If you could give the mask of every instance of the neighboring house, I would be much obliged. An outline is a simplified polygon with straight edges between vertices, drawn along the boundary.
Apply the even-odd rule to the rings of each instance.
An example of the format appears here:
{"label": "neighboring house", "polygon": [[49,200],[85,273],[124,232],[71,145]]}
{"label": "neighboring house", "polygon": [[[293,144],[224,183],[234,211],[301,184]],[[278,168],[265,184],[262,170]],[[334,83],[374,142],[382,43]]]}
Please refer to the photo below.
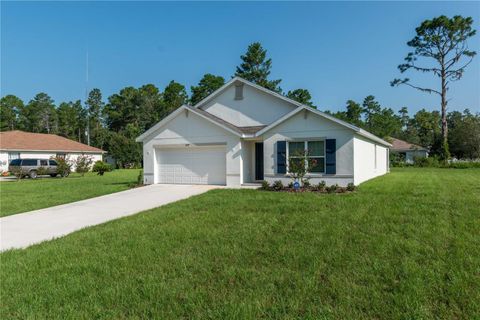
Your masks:
{"label": "neighboring house", "polygon": [[395,138],[391,138],[392,148],[391,146],[391,151],[400,155],[404,158],[406,163],[413,163],[415,157],[424,158],[428,158],[428,151],[426,148]]}
{"label": "neighboring house", "polygon": [[8,170],[8,165],[11,160],[21,158],[32,158],[47,159],[58,156],[66,158],[74,162],[79,155],[88,155],[92,157],[94,162],[102,159],[104,153],[107,153],[100,149],[83,144],[63,137],[52,134],[47,134],[33,133],[16,130],[10,131],[0,132],[0,170],[4,171]]}
{"label": "neighboring house", "polygon": [[389,143],[357,127],[240,78],[235,77],[219,89],[194,106],[182,106],[137,138],[137,142],[143,142],[144,164],[144,183],[149,184],[160,183],[183,184],[215,184],[235,187],[264,180],[270,181],[281,180],[285,183],[291,181],[288,172],[288,157],[295,150],[309,149],[309,156],[317,160],[318,166],[309,169],[312,184],[324,180],[328,185],[337,184],[344,186],[351,182],[356,184],[389,172]]}

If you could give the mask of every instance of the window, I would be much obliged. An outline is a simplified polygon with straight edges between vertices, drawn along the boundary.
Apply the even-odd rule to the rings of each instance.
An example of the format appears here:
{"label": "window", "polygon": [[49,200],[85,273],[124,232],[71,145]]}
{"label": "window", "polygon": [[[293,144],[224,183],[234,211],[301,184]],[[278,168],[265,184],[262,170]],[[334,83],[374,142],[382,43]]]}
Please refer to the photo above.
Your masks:
{"label": "window", "polygon": [[52,166],[57,166],[57,162],[54,160],[49,160],[49,165]]}
{"label": "window", "polygon": [[60,158],[65,159],[66,155],[65,153],[58,153],[57,152],[56,157]]}
{"label": "window", "polygon": [[[325,173],[325,141],[293,141],[288,143],[288,157],[295,161],[295,159],[299,159],[298,162],[302,158],[305,152],[307,152],[307,158],[314,161],[307,161],[309,162],[313,162],[313,166],[307,169],[308,172],[313,173]],[[306,165],[308,166],[308,162]]]}
{"label": "window", "polygon": [[10,163],[11,160],[20,159],[20,153],[13,153],[9,152],[8,155],[8,159]]}
{"label": "window", "polygon": [[22,166],[37,166],[37,160],[35,159],[23,159],[22,162]]}
{"label": "window", "polygon": [[48,164],[48,160],[40,160],[40,166],[47,166]]}
{"label": "window", "polygon": [[21,162],[21,159],[15,159],[11,161],[10,164],[10,165],[15,166],[20,166]]}

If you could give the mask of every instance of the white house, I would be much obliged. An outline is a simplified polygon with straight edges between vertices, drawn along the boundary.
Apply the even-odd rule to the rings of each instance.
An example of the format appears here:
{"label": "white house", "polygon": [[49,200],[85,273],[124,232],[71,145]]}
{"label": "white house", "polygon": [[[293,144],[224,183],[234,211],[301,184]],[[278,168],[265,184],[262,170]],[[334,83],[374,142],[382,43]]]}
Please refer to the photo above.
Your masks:
{"label": "white house", "polygon": [[406,163],[413,163],[415,158],[428,158],[428,150],[422,146],[416,145],[399,139],[393,138],[391,140],[392,145],[391,150],[392,153],[396,153],[402,156]]}
{"label": "white house", "polygon": [[285,183],[291,181],[288,171],[288,158],[297,150],[308,150],[308,155],[316,160],[317,165],[309,170],[310,183],[317,183],[323,180],[329,185],[334,184],[344,186],[351,182],[357,185],[389,171],[389,143],[355,126],[240,78],[236,77],[194,106],[182,106],[137,138],[137,142],[143,142],[144,174],[144,184],[166,183],[171,184],[215,184],[235,187],[264,180],[270,181],[281,180]]}
{"label": "white house", "polygon": [[7,171],[10,161],[16,159],[20,158],[24,159],[28,158],[47,159],[58,156],[66,158],[73,162],[80,155],[87,155],[91,156],[94,162],[102,159],[104,153],[107,153],[100,149],[53,134],[46,134],[26,132],[17,130],[0,132],[0,171]]}

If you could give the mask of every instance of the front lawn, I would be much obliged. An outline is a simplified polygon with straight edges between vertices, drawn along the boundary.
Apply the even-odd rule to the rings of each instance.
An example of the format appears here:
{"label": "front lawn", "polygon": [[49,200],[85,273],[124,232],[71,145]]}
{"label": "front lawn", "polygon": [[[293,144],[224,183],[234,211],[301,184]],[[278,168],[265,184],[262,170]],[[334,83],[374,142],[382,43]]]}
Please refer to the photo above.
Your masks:
{"label": "front lawn", "polygon": [[279,193],[251,190],[217,190],[143,213],[80,231],[63,238],[24,249],[1,253],[1,297],[0,318],[64,318],[103,319],[145,318],[172,319],[181,318],[206,319],[469,319],[479,318],[480,309],[480,170],[427,169],[405,168],[361,185],[357,192],[350,194]]}
{"label": "front lawn", "polygon": [[83,177],[77,174],[73,174],[67,178],[55,178],[47,177],[34,180],[26,178],[19,181],[0,182],[0,217],[10,215],[72,202],[129,189],[129,185],[136,182],[140,170],[132,169],[130,170],[117,170],[107,173],[103,176],[99,176],[94,173],[88,173]]}

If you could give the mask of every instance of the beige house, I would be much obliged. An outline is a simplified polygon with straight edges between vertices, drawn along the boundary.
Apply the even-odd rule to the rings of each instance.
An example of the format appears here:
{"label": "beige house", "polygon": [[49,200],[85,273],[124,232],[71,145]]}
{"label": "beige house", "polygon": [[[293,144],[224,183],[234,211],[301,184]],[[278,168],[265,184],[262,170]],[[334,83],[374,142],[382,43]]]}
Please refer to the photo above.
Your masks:
{"label": "beige house", "polygon": [[106,151],[71,140],[57,135],[51,134],[31,133],[18,130],[10,131],[0,132],[0,171],[7,171],[10,161],[16,159],[20,158],[24,159],[29,158],[48,159],[59,156],[64,157],[74,162],[79,155],[88,155],[92,157],[94,162],[102,159]]}

